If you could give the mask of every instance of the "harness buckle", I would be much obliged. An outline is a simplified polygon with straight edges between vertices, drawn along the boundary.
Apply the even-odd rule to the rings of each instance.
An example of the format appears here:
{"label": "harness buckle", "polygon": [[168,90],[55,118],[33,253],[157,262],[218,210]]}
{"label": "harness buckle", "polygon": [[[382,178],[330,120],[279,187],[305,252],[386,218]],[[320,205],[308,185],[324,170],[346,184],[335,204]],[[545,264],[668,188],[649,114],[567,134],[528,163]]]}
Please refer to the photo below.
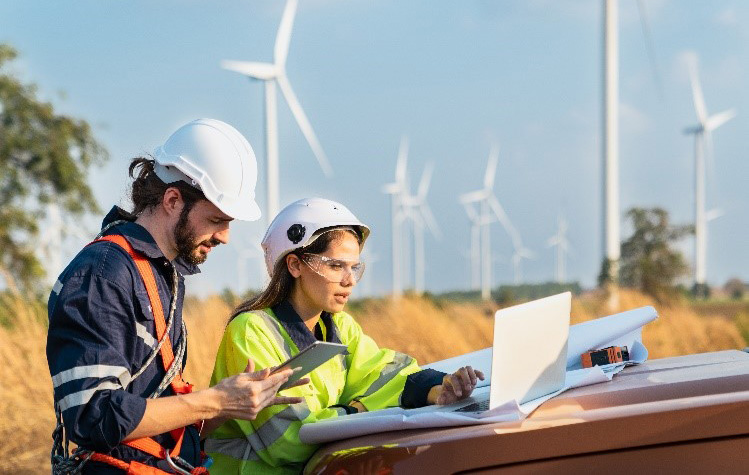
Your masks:
{"label": "harness buckle", "polygon": [[[192,467],[187,463],[179,457],[171,458],[169,449],[165,449],[165,460],[168,465],[173,472],[177,474],[184,475],[191,475],[191,470],[195,467]],[[183,464],[190,469],[186,470],[177,465],[177,461]]]}

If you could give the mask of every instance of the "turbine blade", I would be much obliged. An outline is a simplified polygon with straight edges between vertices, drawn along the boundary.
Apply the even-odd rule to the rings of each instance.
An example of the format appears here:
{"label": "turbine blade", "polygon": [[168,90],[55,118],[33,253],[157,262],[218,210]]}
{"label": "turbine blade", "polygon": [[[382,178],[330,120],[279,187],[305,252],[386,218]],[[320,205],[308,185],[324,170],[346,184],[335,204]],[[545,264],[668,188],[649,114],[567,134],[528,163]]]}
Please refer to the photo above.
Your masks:
{"label": "turbine blade", "polygon": [[468,216],[470,221],[474,222],[478,220],[479,216],[477,212],[473,206],[467,203],[462,203],[465,210]]}
{"label": "turbine blade", "polygon": [[713,115],[707,118],[705,126],[705,129],[709,131],[713,131],[733,118],[737,115],[736,111],[735,109],[731,109]]}
{"label": "turbine blade", "polygon": [[284,67],[288,53],[293,23],[297,5],[297,0],[288,0],[285,7],[277,35],[274,48],[274,58],[275,64]]}
{"label": "turbine blade", "polygon": [[255,79],[266,80],[275,78],[277,74],[277,69],[275,65],[268,63],[252,62],[229,60],[225,60],[220,63],[222,68],[228,70],[240,73]]}
{"label": "turbine blade", "polygon": [[701,125],[704,127],[707,119],[707,112],[701,87],[698,74],[698,61],[696,56],[694,56],[689,59],[688,65],[694,105],[697,116]]}
{"label": "turbine blade", "polygon": [[706,221],[711,221],[717,219],[725,215],[725,211],[719,208],[715,208],[708,211],[707,210],[706,217]]}
{"label": "turbine blade", "polygon": [[520,240],[519,234],[510,220],[500,203],[494,195],[489,195],[488,202],[493,212],[511,239],[513,246],[516,251],[522,248],[522,243]]}
{"label": "turbine blade", "polygon": [[333,174],[332,169],[308,119],[304,112],[285,75],[282,74],[277,77],[277,81],[289,107],[298,124],[314,153],[325,175],[329,177]]}
{"label": "turbine blade", "polygon": [[396,183],[391,183],[383,186],[382,189],[383,193],[390,194],[397,194],[400,190],[400,186]]}
{"label": "turbine blade", "polygon": [[495,143],[493,143],[489,154],[486,171],[484,179],[484,185],[485,189],[489,190],[493,188],[494,184],[498,160],[499,152],[499,146]]}
{"label": "turbine blade", "polygon": [[477,190],[477,191],[466,193],[459,196],[459,201],[464,204],[480,201],[486,198],[488,194],[486,190]]}
{"label": "turbine blade", "polygon": [[435,218],[430,208],[427,203],[423,203],[419,206],[419,210],[426,225],[429,230],[435,238],[441,239],[442,235]]}
{"label": "turbine blade", "polygon": [[650,60],[651,70],[658,94],[659,98],[663,101],[663,88],[658,63],[655,52],[655,48],[649,24],[647,12],[643,0],[638,0],[637,3],[643,34],[645,40],[647,52]]}
{"label": "turbine blade", "polygon": [[419,183],[417,194],[417,198],[422,201],[424,200],[428,191],[430,184],[434,166],[433,167],[433,163],[428,163],[424,170]]}

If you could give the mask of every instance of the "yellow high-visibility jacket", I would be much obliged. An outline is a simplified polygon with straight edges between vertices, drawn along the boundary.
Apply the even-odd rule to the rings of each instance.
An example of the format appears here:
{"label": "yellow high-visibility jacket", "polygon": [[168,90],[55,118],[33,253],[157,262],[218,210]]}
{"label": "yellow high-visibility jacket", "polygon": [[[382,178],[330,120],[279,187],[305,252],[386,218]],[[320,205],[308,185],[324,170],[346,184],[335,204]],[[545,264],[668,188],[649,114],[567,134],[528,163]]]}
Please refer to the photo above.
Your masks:
{"label": "yellow high-visibility jacket", "polygon": [[[308,375],[311,381],[308,385],[284,390],[279,395],[304,397],[305,402],[299,404],[270,406],[261,411],[254,421],[230,420],[214,431],[206,442],[206,451],[215,460],[210,472],[218,474],[299,473],[318,446],[301,443],[297,434],[303,424],[345,415],[345,408],[330,406],[347,405],[356,399],[370,411],[399,405],[408,376],[416,372],[429,373],[426,378],[421,378],[421,405],[425,404],[426,392],[431,385],[440,383],[443,374],[429,370],[421,371],[414,358],[388,349],[381,349],[346,312],[333,314],[323,314],[317,329],[319,340],[338,341],[348,347],[348,355],[338,355],[319,367]],[[289,323],[289,318],[278,318],[272,310],[267,309],[239,314],[228,325],[219,348],[211,382],[212,386],[223,378],[244,372],[249,357],[256,363],[256,370],[278,365],[297,353],[316,338],[293,311],[296,322]],[[292,307],[285,301],[286,312]]]}

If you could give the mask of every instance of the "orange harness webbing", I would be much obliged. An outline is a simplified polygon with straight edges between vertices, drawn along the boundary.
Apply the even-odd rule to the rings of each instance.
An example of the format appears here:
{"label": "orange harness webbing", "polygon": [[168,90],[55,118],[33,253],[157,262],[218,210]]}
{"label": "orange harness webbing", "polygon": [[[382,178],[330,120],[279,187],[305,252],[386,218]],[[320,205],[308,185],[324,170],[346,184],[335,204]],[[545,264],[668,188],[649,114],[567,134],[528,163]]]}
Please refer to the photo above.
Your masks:
{"label": "orange harness webbing", "polygon": [[[166,329],[163,307],[158,293],[158,289],[151,265],[147,258],[136,252],[128,241],[122,235],[106,235],[93,242],[108,241],[121,246],[132,258],[145,285],[153,314],[157,337],[157,341],[165,340],[159,350],[164,368],[167,372],[175,360],[169,335],[165,335]],[[140,475],[156,475],[169,473],[154,467],[132,461],[128,463],[105,454],[93,453],[90,459],[109,464],[124,470],[129,474]],[[160,444],[150,437],[145,437],[122,443],[160,459],[166,459],[166,450]],[[185,394],[192,392],[192,385],[182,380],[181,372],[171,381],[171,386],[175,394]],[[177,457],[180,451],[185,431],[184,427],[169,432],[176,442],[174,449],[170,452],[170,456]],[[207,469],[199,467],[194,469],[191,473],[196,474],[208,473]]]}

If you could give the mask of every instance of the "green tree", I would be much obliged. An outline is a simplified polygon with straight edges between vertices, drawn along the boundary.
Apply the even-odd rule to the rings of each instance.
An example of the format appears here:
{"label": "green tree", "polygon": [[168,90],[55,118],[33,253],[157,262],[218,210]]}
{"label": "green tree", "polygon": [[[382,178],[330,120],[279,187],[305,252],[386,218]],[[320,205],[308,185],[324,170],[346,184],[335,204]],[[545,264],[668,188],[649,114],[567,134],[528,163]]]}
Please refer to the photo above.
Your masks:
{"label": "green tree", "polygon": [[37,289],[44,270],[35,253],[34,245],[39,234],[38,222],[45,216],[45,207],[53,201],[64,214],[75,216],[98,211],[98,206],[86,180],[87,172],[92,165],[101,164],[107,159],[107,152],[94,138],[88,124],[82,120],[56,113],[52,105],[39,99],[35,84],[24,84],[8,70],[8,65],[18,55],[10,45],[0,44],[0,275],[8,287],[29,290]]}
{"label": "green tree", "polygon": [[693,231],[692,225],[672,225],[669,221],[668,212],[660,208],[645,209],[641,208],[632,208],[627,213],[627,218],[632,221],[634,231],[632,235],[622,243],[621,252],[620,283],[625,286],[637,288],[656,297],[664,296],[673,293],[677,279],[688,274],[689,268],[682,254],[673,248],[674,244]]}

